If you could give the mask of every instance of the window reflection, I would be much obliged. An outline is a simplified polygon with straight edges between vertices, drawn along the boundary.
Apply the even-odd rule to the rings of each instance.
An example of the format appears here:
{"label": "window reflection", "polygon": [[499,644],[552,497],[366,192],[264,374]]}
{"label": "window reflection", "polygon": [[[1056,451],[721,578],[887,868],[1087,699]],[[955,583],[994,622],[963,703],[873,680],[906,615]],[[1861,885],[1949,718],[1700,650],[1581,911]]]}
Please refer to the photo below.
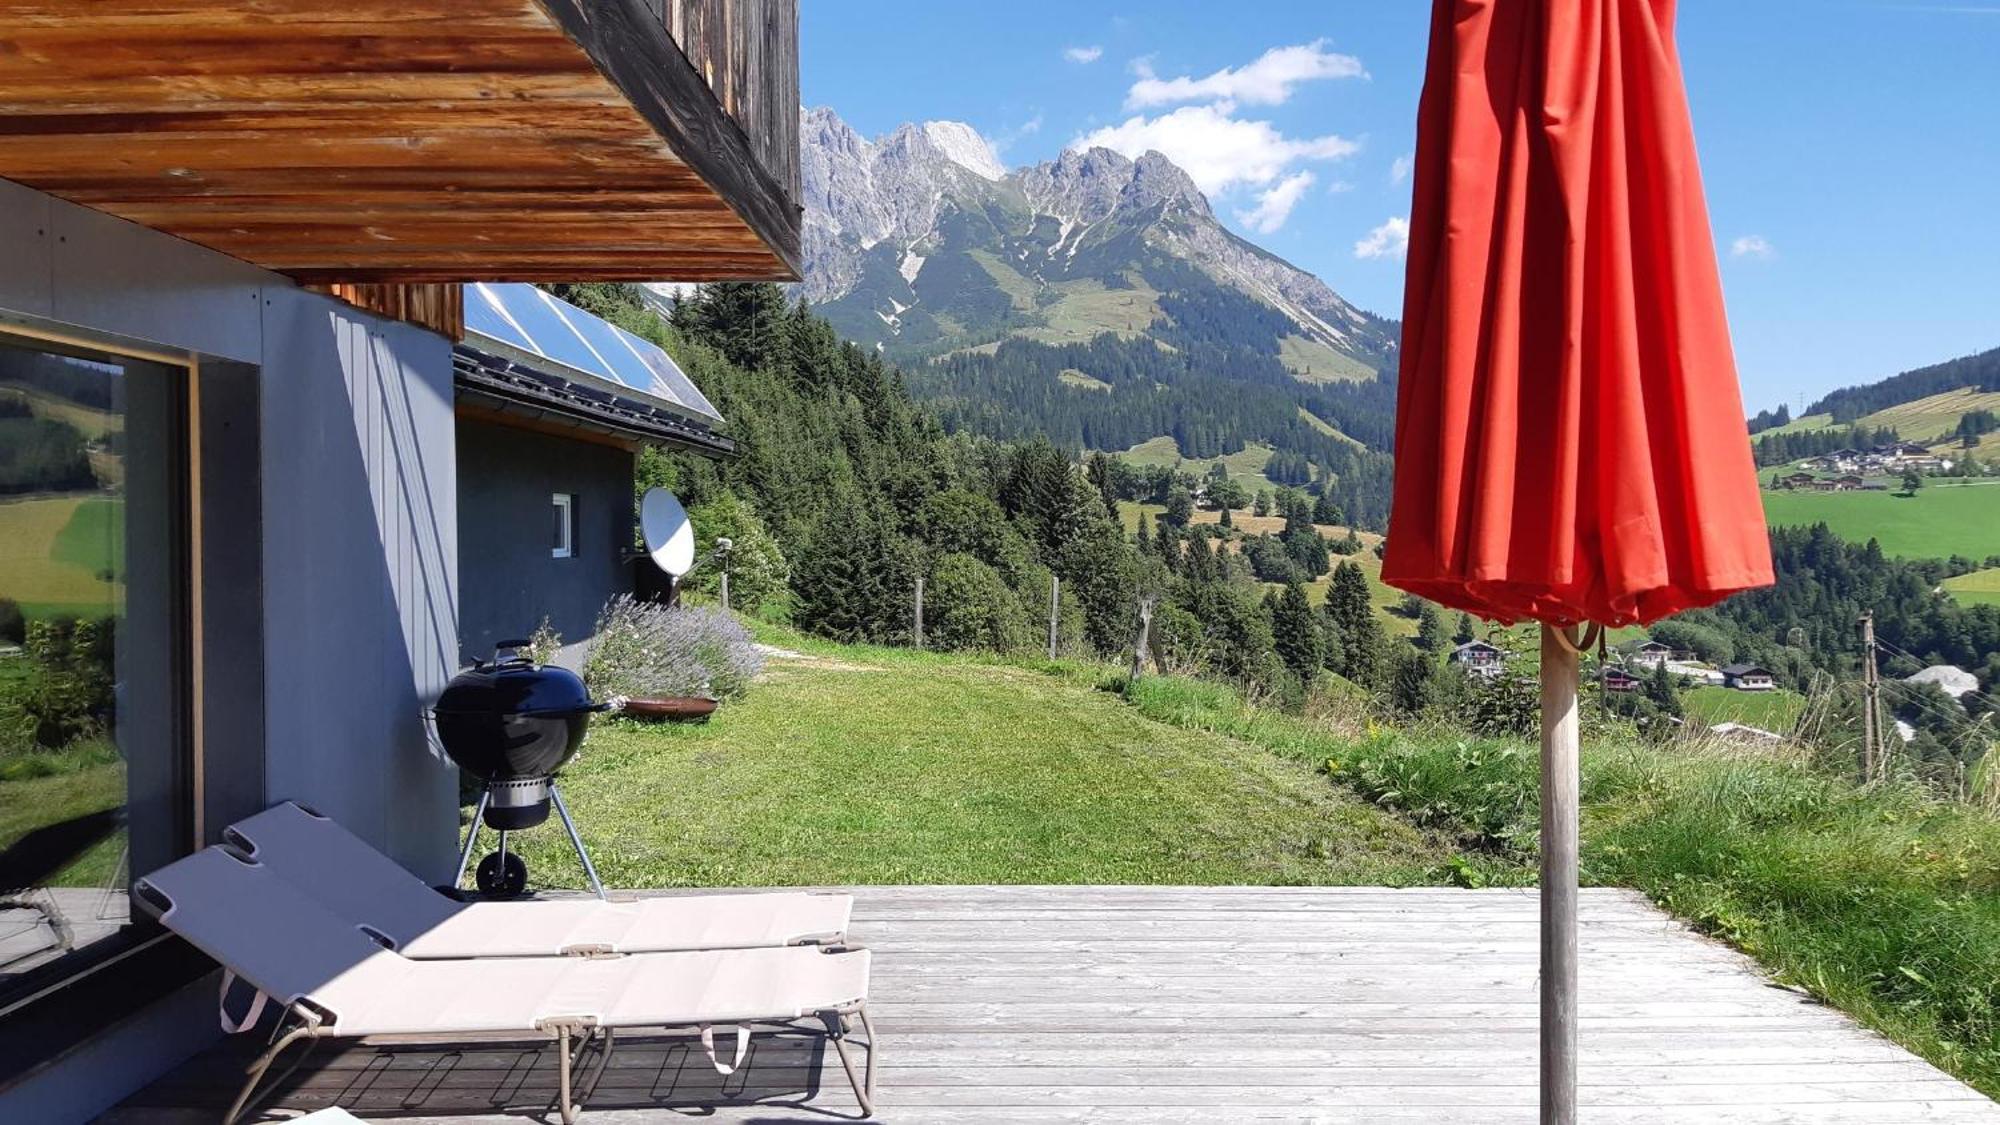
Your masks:
{"label": "window reflection", "polygon": [[128,891],[132,872],[178,847],[187,806],[180,748],[178,604],[184,581],[179,544],[179,386],[176,369],[58,354],[13,342],[0,342],[0,1004],[63,975],[135,933]]}

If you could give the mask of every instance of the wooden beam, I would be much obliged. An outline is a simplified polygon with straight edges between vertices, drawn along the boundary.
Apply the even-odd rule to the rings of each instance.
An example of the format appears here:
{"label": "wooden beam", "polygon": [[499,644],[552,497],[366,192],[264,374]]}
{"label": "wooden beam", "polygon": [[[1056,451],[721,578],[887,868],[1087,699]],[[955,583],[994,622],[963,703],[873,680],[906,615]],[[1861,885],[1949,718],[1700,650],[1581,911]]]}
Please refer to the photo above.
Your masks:
{"label": "wooden beam", "polygon": [[[790,193],[764,172],[752,145],[657,21],[648,25],[636,0],[224,0],[0,0],[0,176],[315,283],[418,284],[464,280],[645,280],[796,279],[799,267],[799,218]],[[582,38],[554,18],[558,9],[584,21]]]}
{"label": "wooden beam", "polygon": [[668,37],[658,19],[638,0],[540,0],[567,34],[582,47],[639,112],[682,157],[704,177],[785,264],[795,281],[803,276],[801,208],[788,190],[765,170],[739,126],[725,113],[706,81]]}

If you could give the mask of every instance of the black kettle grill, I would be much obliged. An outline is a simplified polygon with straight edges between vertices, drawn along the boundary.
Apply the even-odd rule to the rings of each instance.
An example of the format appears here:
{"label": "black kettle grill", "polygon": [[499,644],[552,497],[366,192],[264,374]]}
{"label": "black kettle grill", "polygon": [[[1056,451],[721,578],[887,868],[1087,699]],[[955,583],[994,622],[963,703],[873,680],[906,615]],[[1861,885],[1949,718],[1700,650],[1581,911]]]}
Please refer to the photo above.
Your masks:
{"label": "black kettle grill", "polygon": [[484,786],[473,825],[469,827],[454,887],[462,882],[481,822],[500,833],[498,850],[482,859],[474,877],[481,892],[506,895],[521,893],[526,883],[526,863],[507,850],[507,833],[544,824],[553,805],[569,834],[594,889],[603,898],[604,892],[556,786],[556,773],[576,755],[586,735],[591,714],[609,709],[609,704],[592,702],[581,678],[564,667],[535,664],[525,653],[528,640],[500,641],[491,661],[482,661],[453,677],[430,710],[440,744],[453,761]]}

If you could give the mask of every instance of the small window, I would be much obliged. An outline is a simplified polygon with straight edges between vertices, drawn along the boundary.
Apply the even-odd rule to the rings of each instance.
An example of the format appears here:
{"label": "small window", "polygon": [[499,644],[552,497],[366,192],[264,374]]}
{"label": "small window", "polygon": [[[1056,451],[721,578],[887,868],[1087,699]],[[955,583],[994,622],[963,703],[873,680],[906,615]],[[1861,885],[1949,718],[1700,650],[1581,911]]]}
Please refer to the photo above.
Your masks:
{"label": "small window", "polygon": [[569,558],[574,556],[574,503],[572,494],[556,493],[552,499],[553,525],[552,558]]}

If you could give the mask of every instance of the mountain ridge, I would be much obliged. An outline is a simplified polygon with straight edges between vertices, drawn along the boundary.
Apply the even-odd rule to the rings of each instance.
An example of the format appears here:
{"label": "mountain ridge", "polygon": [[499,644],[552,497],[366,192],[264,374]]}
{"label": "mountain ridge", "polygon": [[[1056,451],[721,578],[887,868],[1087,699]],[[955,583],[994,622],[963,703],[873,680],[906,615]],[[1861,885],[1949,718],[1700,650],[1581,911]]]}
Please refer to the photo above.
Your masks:
{"label": "mountain ridge", "polygon": [[1237,343],[1284,355],[1288,368],[1304,380],[1371,378],[1394,362],[1396,326],[1351,304],[1323,281],[1226,228],[1188,173],[1155,151],[1132,158],[1109,149],[1067,150],[1052,160],[1008,170],[977,130],[958,122],[909,123],[872,140],[863,137],[828,107],[802,110],[806,297],[850,337],[904,360],[920,360],[1013,337],[1051,344],[1083,342],[1106,330],[1127,338],[1153,337],[1163,316],[1156,295],[1214,288],[1240,294],[1284,316],[1286,330],[1245,334]]}

